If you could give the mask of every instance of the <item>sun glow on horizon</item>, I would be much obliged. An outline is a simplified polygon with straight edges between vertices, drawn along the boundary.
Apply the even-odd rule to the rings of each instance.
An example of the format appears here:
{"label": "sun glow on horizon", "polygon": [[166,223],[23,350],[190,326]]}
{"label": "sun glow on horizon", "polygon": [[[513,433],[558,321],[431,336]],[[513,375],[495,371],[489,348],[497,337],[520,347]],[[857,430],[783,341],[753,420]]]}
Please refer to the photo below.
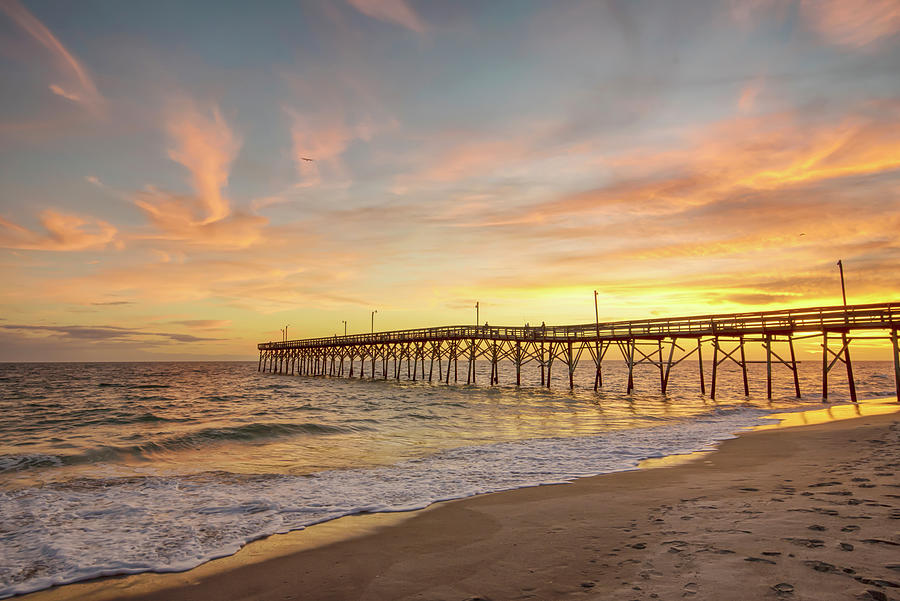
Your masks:
{"label": "sun glow on horizon", "polygon": [[[88,6],[58,12],[42,2],[0,2],[0,61],[10,93],[0,100],[0,270],[5,286],[0,305],[0,361],[57,360],[253,359],[257,342],[280,339],[279,328],[290,323],[291,338],[320,336],[369,331],[374,308],[376,330],[472,323],[477,299],[483,320],[498,325],[592,323],[594,289],[598,290],[601,321],[841,304],[836,260],[843,259],[850,303],[900,301],[900,87],[894,66],[900,50],[900,13],[891,2],[837,1],[599,3],[458,5],[401,0],[353,0],[223,8],[212,23],[203,4],[158,10],[133,4],[107,5],[103,20]],[[881,350],[860,345],[859,358],[882,358]]]}

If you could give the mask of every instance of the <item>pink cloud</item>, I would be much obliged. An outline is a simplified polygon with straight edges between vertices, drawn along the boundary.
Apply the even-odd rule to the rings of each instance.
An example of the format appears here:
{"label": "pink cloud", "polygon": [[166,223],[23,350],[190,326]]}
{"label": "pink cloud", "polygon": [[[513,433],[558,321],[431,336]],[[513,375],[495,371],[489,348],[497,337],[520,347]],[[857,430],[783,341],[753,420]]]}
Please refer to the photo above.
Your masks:
{"label": "pink cloud", "polygon": [[900,31],[900,4],[895,0],[803,0],[801,4],[802,12],[814,29],[826,39],[834,44],[861,48],[893,35]]}
{"label": "pink cloud", "polygon": [[174,195],[151,187],[136,197],[135,204],[143,210],[153,224],[161,233],[144,236],[149,239],[179,241],[198,246],[213,246],[221,248],[245,248],[259,241],[262,236],[262,231],[269,221],[264,217],[237,212],[214,221],[200,221],[195,218],[197,201],[195,197]]}
{"label": "pink cloud", "polygon": [[347,0],[351,5],[364,14],[375,19],[399,25],[422,35],[426,30],[426,25],[405,0]]}
{"label": "pink cloud", "polygon": [[74,76],[75,81],[70,82],[76,89],[67,89],[58,83],[53,83],[48,86],[51,92],[59,96],[80,104],[93,111],[98,111],[104,103],[104,99],[101,95],[86,68],[72,55],[52,32],[17,0],[6,0],[0,4],[0,8],[20,27],[48,50],[60,66],[62,71],[70,78]]}
{"label": "pink cloud", "polygon": [[236,156],[241,146],[241,140],[228,126],[217,107],[213,107],[209,113],[200,112],[193,104],[184,104],[170,115],[167,125],[167,130],[174,145],[169,151],[169,157],[184,166],[191,172],[192,182],[199,202],[205,213],[202,223],[210,223],[227,217],[230,213],[229,201],[222,195],[222,189],[227,185],[230,165]]}
{"label": "pink cloud", "polygon": [[116,239],[117,229],[107,222],[97,219],[66,214],[50,209],[41,212],[40,221],[46,233],[35,232],[0,217],[0,247],[27,250],[70,251],[104,248]]}

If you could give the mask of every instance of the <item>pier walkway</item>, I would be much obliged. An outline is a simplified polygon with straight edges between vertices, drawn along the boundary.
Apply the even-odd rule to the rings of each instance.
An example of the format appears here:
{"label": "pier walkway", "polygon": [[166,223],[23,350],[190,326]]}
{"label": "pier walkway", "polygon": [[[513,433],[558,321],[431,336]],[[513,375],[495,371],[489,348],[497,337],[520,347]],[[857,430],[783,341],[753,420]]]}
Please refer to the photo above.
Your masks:
{"label": "pier walkway", "polygon": [[520,385],[522,368],[533,361],[541,370],[541,385],[550,387],[553,365],[561,365],[568,375],[569,388],[574,388],[574,371],[586,352],[595,366],[594,390],[603,385],[602,364],[610,348],[617,347],[628,368],[627,393],[633,391],[634,366],[648,362],[659,369],[661,393],[665,393],[672,368],[695,354],[699,364],[699,387],[706,394],[702,348],[712,346],[710,396],[715,399],[718,367],[728,360],[741,367],[745,394],[749,396],[745,344],[752,342],[762,343],[766,351],[767,395],[772,397],[772,364],[782,364],[792,371],[797,398],[800,392],[794,341],[815,337],[821,339],[823,400],[828,398],[828,375],[839,362],[846,367],[851,400],[857,401],[849,346],[853,340],[890,340],[897,393],[900,399],[900,302],[839,306],[555,326],[518,326],[460,325],[263,343],[259,343],[259,371],[287,374],[358,377],[368,377],[400,379],[404,360],[408,379],[459,381],[459,362],[467,369],[466,383],[475,384],[475,362],[480,359],[491,362],[490,385],[499,383],[499,363],[509,360],[515,368],[516,385]]}

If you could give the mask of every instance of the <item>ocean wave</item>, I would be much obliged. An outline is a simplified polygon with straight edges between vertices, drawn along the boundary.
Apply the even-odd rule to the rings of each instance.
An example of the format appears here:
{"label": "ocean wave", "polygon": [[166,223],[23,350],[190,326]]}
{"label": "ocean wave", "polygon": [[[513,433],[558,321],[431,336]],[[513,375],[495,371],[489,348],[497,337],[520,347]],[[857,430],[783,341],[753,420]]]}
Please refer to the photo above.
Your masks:
{"label": "ocean wave", "polygon": [[60,457],[53,455],[36,453],[34,454],[20,454],[0,455],[0,473],[19,471],[28,469],[59,466],[63,463]]}
{"label": "ocean wave", "polygon": [[[301,435],[312,435],[317,436],[349,433],[370,430],[367,426],[342,427],[308,422],[304,423],[253,423],[240,426],[202,429],[160,439],[127,446],[107,445],[68,455],[14,455],[0,456],[0,471],[18,471],[28,469],[103,462],[114,462],[125,459],[138,460],[175,452],[200,449],[214,445],[232,442],[249,442]],[[149,414],[137,417],[149,421],[169,421]],[[110,424],[118,423],[114,417],[103,422]],[[120,423],[130,423],[137,420],[132,419]]]}
{"label": "ocean wave", "polygon": [[[634,469],[643,458],[708,450],[737,431],[756,425],[767,412],[759,409],[726,408],[701,421],[687,420],[575,438],[546,438],[457,448],[390,466],[326,471],[308,475],[245,476],[215,472],[196,476],[150,477],[74,481],[12,491],[0,491],[0,522],[4,530],[4,550],[8,559],[0,568],[0,597],[31,592],[53,585],[100,576],[148,571],[183,571],[220,556],[232,554],[249,541],[355,513],[405,511],[426,507],[432,503],[502,490],[567,482],[579,477]],[[268,430],[273,424],[251,424],[251,430]],[[55,548],[53,562],[47,562],[45,548]],[[292,429],[307,429],[309,425],[294,424]]]}

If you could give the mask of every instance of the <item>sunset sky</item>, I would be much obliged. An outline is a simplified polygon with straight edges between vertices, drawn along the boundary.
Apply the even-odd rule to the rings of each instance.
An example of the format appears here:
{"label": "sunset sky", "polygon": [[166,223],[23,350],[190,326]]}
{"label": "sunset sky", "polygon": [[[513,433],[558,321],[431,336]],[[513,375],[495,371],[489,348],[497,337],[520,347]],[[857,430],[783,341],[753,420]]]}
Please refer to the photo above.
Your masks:
{"label": "sunset sky", "polygon": [[473,323],[478,300],[481,320],[497,325],[584,323],[594,320],[593,290],[599,290],[601,320],[762,310],[841,303],[837,259],[844,262],[849,303],[900,301],[900,4],[896,0],[612,1],[507,1],[355,0],[267,2],[0,1],[0,278],[0,361],[70,360],[254,359],[258,341],[279,339],[285,323],[291,338],[316,336],[369,331],[372,309],[377,330]]}

